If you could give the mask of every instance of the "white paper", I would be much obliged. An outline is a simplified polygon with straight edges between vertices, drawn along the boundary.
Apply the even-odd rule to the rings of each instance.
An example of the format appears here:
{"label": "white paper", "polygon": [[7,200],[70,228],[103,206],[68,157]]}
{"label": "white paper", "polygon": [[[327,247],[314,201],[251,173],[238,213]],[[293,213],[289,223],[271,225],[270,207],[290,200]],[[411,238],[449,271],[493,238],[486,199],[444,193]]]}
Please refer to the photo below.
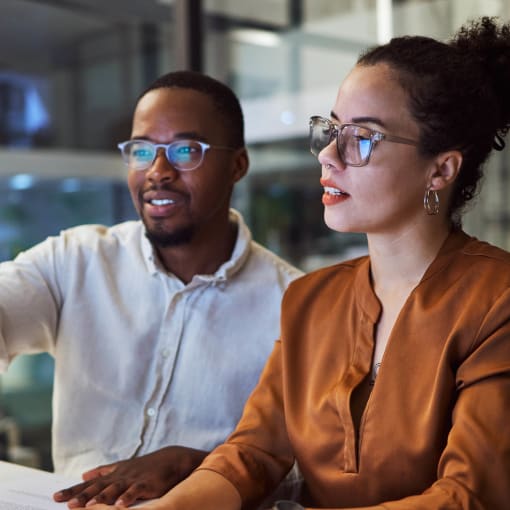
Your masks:
{"label": "white paper", "polygon": [[0,510],[67,510],[67,503],[58,503],[53,500],[53,493],[80,482],[80,480],[75,480],[67,478],[51,473],[4,462],[0,462]]}

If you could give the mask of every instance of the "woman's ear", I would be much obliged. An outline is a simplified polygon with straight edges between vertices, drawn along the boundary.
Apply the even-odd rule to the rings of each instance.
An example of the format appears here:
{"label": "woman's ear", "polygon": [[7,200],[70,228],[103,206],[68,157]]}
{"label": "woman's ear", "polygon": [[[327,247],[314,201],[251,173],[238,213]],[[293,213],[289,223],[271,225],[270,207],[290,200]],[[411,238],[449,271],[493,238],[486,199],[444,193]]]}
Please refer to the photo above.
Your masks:
{"label": "woman's ear", "polygon": [[458,175],[462,164],[463,158],[462,153],[456,149],[439,154],[434,160],[428,179],[429,185],[429,189],[437,191],[449,187],[454,182]]}

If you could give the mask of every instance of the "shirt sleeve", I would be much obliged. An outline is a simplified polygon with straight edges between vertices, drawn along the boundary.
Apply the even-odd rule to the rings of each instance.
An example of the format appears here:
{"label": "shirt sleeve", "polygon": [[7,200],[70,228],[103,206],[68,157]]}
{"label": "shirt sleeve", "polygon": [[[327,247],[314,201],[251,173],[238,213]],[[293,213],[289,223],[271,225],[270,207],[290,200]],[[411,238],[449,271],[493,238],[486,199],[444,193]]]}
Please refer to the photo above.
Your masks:
{"label": "shirt sleeve", "polygon": [[56,282],[54,240],[50,239],[20,254],[15,260],[0,263],[0,371],[6,371],[9,362],[17,355],[25,353],[52,352],[54,340],[58,323],[58,313],[61,301],[58,283]]}
{"label": "shirt sleeve", "polygon": [[247,401],[240,421],[234,431],[224,444],[219,446],[209,455],[198,469],[207,469],[212,470],[224,476],[237,488],[243,501],[243,506],[256,505],[272,492],[293,466],[294,457],[286,431],[282,393],[281,342],[277,341],[270,357],[262,373],[258,384]]}

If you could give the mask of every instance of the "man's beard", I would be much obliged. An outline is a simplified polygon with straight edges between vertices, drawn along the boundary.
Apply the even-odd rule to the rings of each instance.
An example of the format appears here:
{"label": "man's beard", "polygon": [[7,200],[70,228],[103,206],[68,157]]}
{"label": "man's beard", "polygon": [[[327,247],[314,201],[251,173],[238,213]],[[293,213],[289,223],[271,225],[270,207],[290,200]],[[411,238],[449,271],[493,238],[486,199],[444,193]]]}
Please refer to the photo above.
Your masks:
{"label": "man's beard", "polygon": [[[151,229],[149,228],[143,212],[143,192],[140,190],[138,198],[141,212],[140,216],[145,227],[145,236],[152,244],[154,246],[158,248],[163,248],[175,246],[179,246],[190,243],[195,233],[195,228],[193,224],[178,228],[172,232],[166,231],[157,221],[155,226]],[[169,187],[163,186],[159,187],[154,186],[150,189],[156,190],[159,189],[167,189],[171,191]]]}
{"label": "man's beard", "polygon": [[146,230],[145,234],[147,238],[155,247],[162,248],[176,246],[180,246],[188,243],[192,240],[194,233],[194,227],[190,225],[190,226],[180,228],[172,232],[168,232],[161,229],[155,229],[149,230],[145,224]]}

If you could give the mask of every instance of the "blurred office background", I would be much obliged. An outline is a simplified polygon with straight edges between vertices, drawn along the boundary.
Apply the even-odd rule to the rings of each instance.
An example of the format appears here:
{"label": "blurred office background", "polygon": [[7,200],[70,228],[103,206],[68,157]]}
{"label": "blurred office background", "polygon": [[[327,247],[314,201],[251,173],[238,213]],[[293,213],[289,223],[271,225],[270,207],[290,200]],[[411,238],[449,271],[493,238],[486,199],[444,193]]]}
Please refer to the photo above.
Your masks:
{"label": "blurred office background", "polygon": [[[83,223],[111,224],[135,217],[125,185],[125,170],[116,151],[116,143],[129,138],[131,113],[138,93],[159,74],[184,67],[204,71],[232,86],[241,99],[245,113],[247,139],[251,156],[251,171],[237,188],[233,204],[245,214],[256,239],[307,271],[366,251],[363,236],[333,234],[323,225],[318,163],[308,152],[307,123],[310,114],[328,115],[340,82],[362,49],[405,33],[447,38],[466,20],[483,14],[510,19],[510,0],[22,0],[0,0],[0,261],[9,259],[27,247],[64,228]],[[53,366],[49,355],[19,357],[0,381],[0,436],[0,455],[3,441],[17,461],[51,469],[49,428],[51,420],[50,404]],[[469,233],[510,249],[510,228],[508,192],[509,159],[507,150],[495,155],[488,165],[484,190],[464,224]]]}

